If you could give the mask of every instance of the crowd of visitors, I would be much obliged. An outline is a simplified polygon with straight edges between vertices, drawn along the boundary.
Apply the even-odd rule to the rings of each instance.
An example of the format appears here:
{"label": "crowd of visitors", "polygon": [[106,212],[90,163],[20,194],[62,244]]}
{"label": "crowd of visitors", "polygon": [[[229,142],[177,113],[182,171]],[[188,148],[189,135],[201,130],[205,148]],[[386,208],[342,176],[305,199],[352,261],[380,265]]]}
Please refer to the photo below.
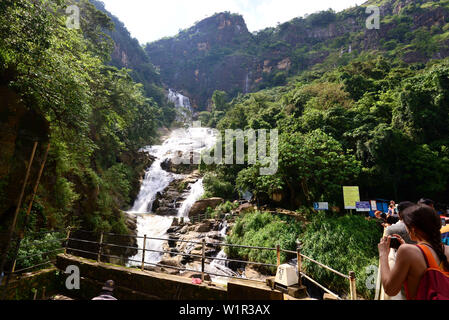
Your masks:
{"label": "crowd of visitors", "polygon": [[387,213],[375,212],[375,218],[384,229],[385,233],[378,246],[379,250],[381,279],[385,293],[393,300],[449,300],[449,222],[449,213],[447,208],[437,207],[431,199],[421,199],[418,203],[402,202],[397,206],[394,201],[391,202]]}

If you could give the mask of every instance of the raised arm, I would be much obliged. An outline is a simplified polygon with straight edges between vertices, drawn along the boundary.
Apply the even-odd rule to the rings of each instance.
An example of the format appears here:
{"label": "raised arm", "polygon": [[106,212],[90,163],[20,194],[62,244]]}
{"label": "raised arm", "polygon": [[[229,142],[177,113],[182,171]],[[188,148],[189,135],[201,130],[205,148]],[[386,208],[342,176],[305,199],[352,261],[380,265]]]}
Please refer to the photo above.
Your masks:
{"label": "raised arm", "polygon": [[410,257],[410,253],[413,248],[408,245],[401,245],[397,252],[396,261],[394,266],[391,270],[388,261],[388,257],[390,249],[390,245],[391,239],[388,237],[383,237],[379,245],[380,264],[382,284],[386,293],[390,296],[396,296],[400,292],[403,285],[407,278],[410,269],[411,261]]}

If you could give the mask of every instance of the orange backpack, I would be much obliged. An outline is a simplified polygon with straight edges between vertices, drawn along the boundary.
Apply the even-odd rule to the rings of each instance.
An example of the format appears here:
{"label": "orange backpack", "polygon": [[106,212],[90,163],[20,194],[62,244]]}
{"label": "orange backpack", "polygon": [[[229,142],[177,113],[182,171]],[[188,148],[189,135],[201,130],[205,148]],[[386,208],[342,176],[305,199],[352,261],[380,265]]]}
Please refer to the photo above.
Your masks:
{"label": "orange backpack", "polygon": [[445,271],[443,267],[438,265],[431,251],[427,246],[423,245],[418,245],[424,256],[427,264],[428,269],[426,271],[420,282],[415,300],[449,300],[449,272]]}

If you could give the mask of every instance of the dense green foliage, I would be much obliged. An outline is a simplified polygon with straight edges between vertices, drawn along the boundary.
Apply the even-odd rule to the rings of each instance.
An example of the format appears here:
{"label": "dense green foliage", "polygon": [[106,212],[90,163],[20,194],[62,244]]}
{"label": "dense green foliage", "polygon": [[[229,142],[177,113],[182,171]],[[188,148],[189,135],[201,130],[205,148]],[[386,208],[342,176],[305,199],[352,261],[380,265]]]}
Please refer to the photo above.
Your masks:
{"label": "dense green foliage", "polygon": [[[303,226],[298,222],[293,219],[281,218],[270,213],[264,213],[256,211],[251,213],[246,214],[237,220],[231,234],[227,239],[228,243],[236,245],[265,247],[268,248],[275,248],[279,244],[282,249],[296,251],[297,246],[296,242],[302,231]],[[238,258],[253,262],[258,262],[277,265],[277,257],[276,250],[261,250],[242,248],[228,247],[226,252],[230,258]],[[281,263],[286,262],[287,256],[285,253],[281,253]],[[273,268],[268,267],[264,269],[273,271]]]}
{"label": "dense green foliage", "polygon": [[233,99],[229,104],[229,109],[217,125],[217,129],[278,129],[280,133],[279,152],[279,168],[275,176],[260,176],[258,166],[210,166],[212,170],[222,178],[221,183],[235,186],[235,192],[249,190],[265,202],[275,193],[283,193],[283,204],[293,208],[321,200],[341,206],[343,185],[360,185],[363,198],[388,198],[416,200],[424,196],[444,202],[449,183],[449,130],[449,60],[431,61],[419,70],[414,66],[377,56],[367,55],[352,61],[347,65],[328,71],[314,72],[312,82],[309,72],[293,79],[288,86],[273,88]]}
{"label": "dense green foliage", "polygon": [[[17,255],[16,270],[20,270],[33,267],[46,262],[55,258],[57,254],[61,253],[63,251],[62,246],[62,240],[64,239],[64,235],[60,233],[54,233],[50,234],[30,234],[21,241],[20,248]],[[30,271],[33,269],[27,269]]]}
{"label": "dense green foliage", "polygon": [[[364,217],[347,215],[341,217],[319,214],[313,218],[311,223],[307,225],[306,231],[302,234],[300,238],[302,245],[302,253],[346,275],[351,271],[355,271],[357,280],[356,284],[358,293],[366,298],[373,298],[375,291],[372,287],[368,290],[367,283],[367,278],[373,275],[373,270],[367,268],[373,266],[378,267],[378,254],[377,245],[384,232],[375,221],[367,221]],[[304,259],[304,266],[306,273],[311,275],[318,282],[324,284],[333,291],[349,293],[349,281]],[[377,277],[377,273],[374,273],[374,277]]]}
{"label": "dense green foliage", "polygon": [[[262,213],[255,211],[238,218],[231,234],[227,239],[228,243],[237,245],[275,248],[278,243],[283,250],[296,251],[297,245],[297,240],[301,242],[302,254],[312,258],[346,275],[351,271],[356,272],[358,294],[368,299],[374,297],[374,289],[368,289],[366,285],[368,277],[373,275],[372,270],[367,268],[372,266],[377,267],[378,263],[377,244],[382,235],[382,229],[373,221],[369,221],[359,216],[327,216],[323,214],[315,214],[307,225],[285,216],[277,216],[270,213]],[[315,280],[341,295],[349,294],[349,281],[303,258],[303,265],[305,272]],[[271,251],[229,247],[227,253],[231,258],[244,259],[249,261],[276,264],[277,260],[276,251]],[[286,263],[296,255],[281,253],[281,263]],[[261,270],[273,272],[274,268],[261,268]]]}
{"label": "dense green foliage", "polygon": [[[29,117],[34,126],[14,132],[13,152],[2,154],[1,198],[10,199],[0,204],[0,224],[4,226],[18,197],[18,193],[5,194],[22,179],[25,160],[29,158],[31,140],[38,139],[41,143],[38,153],[40,162],[46,142],[51,142],[50,154],[32,214],[40,222],[33,227],[62,227],[69,224],[82,226],[87,229],[120,232],[127,232],[120,209],[126,208],[136,193],[134,181],[138,181],[141,168],[133,163],[139,148],[153,142],[158,124],[164,116],[156,100],[146,96],[142,86],[133,81],[129,70],[109,66],[113,44],[112,40],[103,31],[113,29],[114,25],[108,16],[98,10],[87,0],[76,2],[82,12],[79,30],[66,27],[65,8],[75,1],[55,1],[5,0],[0,3],[0,85],[2,90],[15,94],[18,98],[5,101],[6,105],[2,105],[2,122],[4,128],[13,127],[13,123]],[[23,117],[13,108],[23,108],[27,116]],[[32,180],[39,165],[34,164]]]}

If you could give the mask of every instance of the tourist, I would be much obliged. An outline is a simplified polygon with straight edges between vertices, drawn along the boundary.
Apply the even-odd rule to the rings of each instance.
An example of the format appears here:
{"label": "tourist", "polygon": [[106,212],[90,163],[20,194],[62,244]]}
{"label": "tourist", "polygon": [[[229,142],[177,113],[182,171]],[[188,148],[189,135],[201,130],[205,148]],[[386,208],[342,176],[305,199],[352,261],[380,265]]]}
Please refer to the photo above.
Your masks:
{"label": "tourist", "polygon": [[[412,241],[409,236],[405,225],[403,221],[402,214],[404,210],[415,205],[413,202],[403,202],[398,205],[398,209],[399,221],[395,224],[386,228],[385,233],[387,237],[395,235],[399,235],[403,240],[404,238],[405,243],[412,244],[416,244],[416,242]],[[396,244],[399,240],[396,240],[395,244],[391,243],[388,258],[390,269],[394,267],[396,261],[397,253],[398,248],[399,250],[400,243]],[[406,295],[404,289],[399,294],[390,298],[390,300],[406,300]]]}
{"label": "tourist", "polygon": [[398,235],[408,244],[416,244],[416,242],[411,240],[406,228],[405,224],[403,220],[402,214],[405,210],[406,209],[415,205],[413,202],[405,201],[407,202],[403,202],[398,205],[398,222],[386,228],[386,236]]}
{"label": "tourist", "polygon": [[391,201],[389,206],[387,218],[387,224],[391,225],[395,224],[399,221],[399,217],[397,209],[394,201]]}
{"label": "tourist", "polygon": [[118,300],[113,296],[114,286],[114,281],[112,280],[108,280],[104,285],[100,294],[100,295],[92,299],[93,300]]}
{"label": "tourist", "polygon": [[426,205],[432,207],[430,208],[435,209],[435,204],[433,200],[425,198],[423,198],[418,201],[418,204],[422,205]]}
{"label": "tourist", "polygon": [[[422,253],[429,250],[430,254],[428,259],[433,258],[442,271],[449,271],[449,247],[442,244],[441,237],[441,222],[440,218],[432,208],[426,205],[415,205],[404,210],[402,217],[405,224],[411,240],[418,242],[418,245],[408,245],[399,235],[394,235],[400,240],[401,245],[397,253],[396,262],[393,268],[390,268],[388,261],[388,255],[390,251],[390,247],[391,237],[383,237],[378,245],[379,251],[382,284],[387,295],[392,296],[396,296],[401,290],[403,286],[408,300],[415,300],[417,296],[426,296],[427,292],[422,293],[420,286],[421,281],[428,268],[425,255]],[[445,291],[449,288],[438,288]]]}
{"label": "tourist", "polygon": [[441,232],[442,240],[442,241],[445,245],[449,245],[449,225],[447,225],[443,227],[440,232]]}
{"label": "tourist", "polygon": [[383,230],[386,226],[386,214],[381,212],[382,211],[376,211],[375,213],[375,217],[376,221],[382,228]]}

